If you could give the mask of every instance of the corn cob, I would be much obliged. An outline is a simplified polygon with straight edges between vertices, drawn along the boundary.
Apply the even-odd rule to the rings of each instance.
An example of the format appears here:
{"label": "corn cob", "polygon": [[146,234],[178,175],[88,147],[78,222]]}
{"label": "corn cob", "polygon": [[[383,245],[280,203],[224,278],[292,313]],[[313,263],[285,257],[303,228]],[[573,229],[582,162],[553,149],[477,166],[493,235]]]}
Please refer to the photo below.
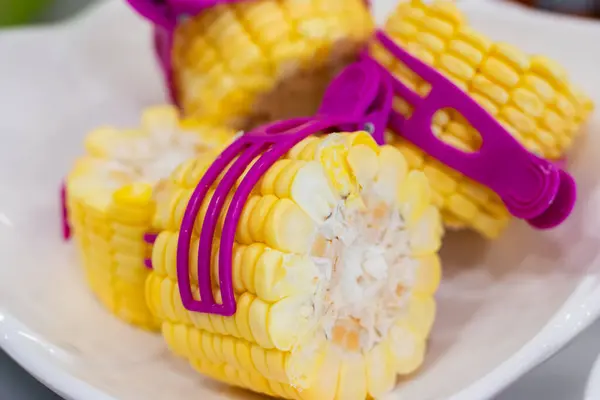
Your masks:
{"label": "corn cob", "polygon": [[[238,311],[231,317],[191,312],[184,308],[179,292],[176,265],[179,230],[188,199],[210,163],[206,158],[193,159],[181,165],[172,175],[168,193],[157,204],[155,225],[161,228],[152,253],[153,270],[147,281],[147,298],[150,309],[162,323],[162,333],[173,352],[188,359],[199,372],[226,383],[276,397],[314,400],[376,398],[394,388],[397,375],[410,374],[421,365],[435,312],[434,294],[439,284],[441,271],[437,253],[443,229],[437,208],[431,205],[428,180],[421,171],[410,171],[403,155],[392,146],[378,147],[367,132],[308,137],[294,147],[262,176],[245,205],[237,230],[233,253],[233,279]],[[195,224],[190,255],[192,290],[198,300],[198,236],[211,196],[209,191]],[[217,255],[211,263],[213,290],[219,302]],[[218,248],[223,221],[222,217],[212,243]]]}
{"label": "corn cob", "polygon": [[185,114],[239,129],[248,129],[269,121],[314,114],[327,84],[340,69],[354,59],[359,49],[370,38],[374,25],[364,0],[247,0],[228,5],[215,6],[179,24],[175,32],[172,55],[174,78],[177,95]]}
{"label": "corn cob", "polygon": [[[470,28],[466,19],[453,2],[439,0],[426,4],[420,0],[401,1],[385,25],[384,31],[399,45],[438,70],[464,90],[493,115],[528,150],[549,160],[559,160],[569,148],[593,107],[592,101],[569,83],[565,72],[551,60],[540,56],[527,56],[514,47],[504,43],[493,43],[486,37]],[[500,198],[488,188],[472,181],[438,162],[393,132],[388,132],[388,139],[400,149],[412,167],[423,171],[432,183],[434,203],[440,207],[446,226],[458,228],[466,227],[474,229],[489,238],[497,237],[510,220],[510,216]],[[466,152],[476,151],[482,144],[480,135],[457,110],[445,109],[434,115],[433,130],[438,138]],[[383,65],[398,79],[423,96],[428,93],[430,86],[380,45],[374,42],[371,48],[371,55]],[[412,111],[411,106],[401,98],[395,98],[393,109],[408,117]]]}
{"label": "corn cob", "polygon": [[158,329],[157,321],[150,313],[145,302],[144,282],[149,272],[143,262],[150,256],[151,248],[144,240],[144,235],[152,232],[152,219],[155,208],[155,198],[160,195],[162,183],[175,166],[184,160],[203,152],[207,153],[222,146],[232,135],[227,131],[178,120],[177,111],[171,107],[155,107],[143,112],[141,129],[119,131],[112,128],[100,128],[90,133],[85,140],[86,155],[77,160],[66,181],[67,204],[69,220],[82,260],[87,280],[92,290],[106,307],[123,320],[147,329]]}

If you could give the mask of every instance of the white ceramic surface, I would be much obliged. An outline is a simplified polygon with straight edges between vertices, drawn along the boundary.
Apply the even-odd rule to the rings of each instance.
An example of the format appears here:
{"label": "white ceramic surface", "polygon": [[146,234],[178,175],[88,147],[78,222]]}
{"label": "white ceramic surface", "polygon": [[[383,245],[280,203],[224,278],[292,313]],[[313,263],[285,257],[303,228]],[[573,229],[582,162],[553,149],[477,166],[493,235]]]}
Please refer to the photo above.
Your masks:
{"label": "white ceramic surface", "polygon": [[595,362],[589,376],[587,385],[585,393],[585,400],[593,400],[600,399],[600,355]]}
{"label": "white ceramic surface", "polygon": [[[86,131],[102,123],[126,124],[135,122],[141,109],[164,99],[149,44],[149,28],[117,0],[113,0],[64,26],[0,33],[0,205],[0,345],[28,370],[65,397],[86,400],[255,398],[248,394],[221,386],[196,376],[184,363],[171,357],[158,337],[129,328],[109,316],[87,292],[70,246],[61,242],[59,231],[58,184],[73,158],[81,151],[81,141]],[[405,382],[390,398],[474,400],[488,398],[552,354],[600,314],[600,172],[600,158],[595,153],[600,147],[600,117],[598,113],[572,157],[571,167],[580,184],[580,201],[569,223],[552,232],[537,232],[518,222],[499,240],[489,244],[471,233],[448,234],[443,251],[445,279],[439,294],[439,315],[424,368],[413,380]],[[600,25],[532,12],[494,2],[463,1],[475,25],[495,38],[518,43],[523,49],[552,55],[567,67],[575,79],[600,103],[600,47]],[[377,15],[381,18],[394,2],[376,0]]]}

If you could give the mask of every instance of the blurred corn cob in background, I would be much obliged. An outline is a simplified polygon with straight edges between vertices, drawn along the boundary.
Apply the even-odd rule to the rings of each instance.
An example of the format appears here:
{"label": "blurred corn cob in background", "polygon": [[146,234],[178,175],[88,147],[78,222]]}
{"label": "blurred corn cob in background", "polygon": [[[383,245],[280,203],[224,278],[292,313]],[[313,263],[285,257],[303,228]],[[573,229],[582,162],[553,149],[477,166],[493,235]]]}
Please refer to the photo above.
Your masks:
{"label": "blurred corn cob in background", "polygon": [[198,117],[216,124],[224,124],[239,129],[247,129],[269,121],[314,114],[327,84],[342,68],[353,60],[374,29],[374,24],[364,0],[248,0],[212,7],[178,24],[175,33],[172,54],[175,89],[185,115]]}
{"label": "blurred corn cob in background", "polygon": [[[572,144],[593,106],[591,100],[568,82],[566,73],[551,60],[540,56],[527,56],[514,47],[504,43],[496,43],[470,28],[466,19],[454,2],[439,0],[426,3],[420,0],[408,0],[400,3],[385,25],[384,30],[397,44],[441,72],[464,90],[501,122],[517,140],[531,152],[551,160],[560,160]],[[444,221],[450,227],[471,228],[490,238],[497,237],[511,218],[499,197],[489,189],[446,167],[394,133],[388,135],[389,140],[402,151],[412,168],[422,170],[431,181],[434,203],[441,208]],[[438,138],[464,151],[476,151],[481,145],[481,137],[457,111],[448,109],[435,114],[433,130]],[[423,96],[429,92],[430,85],[396,59],[383,47],[374,42],[370,53],[398,79]],[[401,98],[395,98],[394,109],[406,116],[411,115],[411,106]]]}
{"label": "blurred corn cob in background", "polygon": [[77,160],[66,180],[67,203],[69,222],[81,256],[87,280],[92,290],[104,305],[121,319],[147,329],[154,329],[158,327],[156,319],[150,314],[145,301],[144,286],[148,271],[143,261],[150,256],[151,246],[144,241],[144,235],[153,232],[152,220],[155,209],[155,201],[161,194],[163,181],[181,161],[197,155],[217,151],[233,137],[232,133],[224,129],[219,129],[193,122],[179,121],[176,109],[170,106],[151,108],[143,112],[139,129],[121,130],[107,127],[95,130],[87,136],[85,144],[87,154]]}
{"label": "blurred corn cob in background", "polygon": [[[443,231],[437,208],[430,204],[430,189],[424,173],[410,170],[402,154],[392,146],[378,146],[366,131],[307,138],[294,147],[262,176],[245,204],[236,233],[233,251],[233,283],[238,311],[230,317],[192,312],[184,308],[179,292],[176,253],[184,211],[193,190],[210,164],[208,158],[196,158],[182,164],[173,174],[157,207],[155,226],[160,230],[152,254],[153,271],[147,281],[147,298],[150,309],[162,323],[162,332],[171,349],[177,354],[188,359],[199,372],[226,383],[277,397],[316,400],[377,398],[395,386],[397,376],[412,373],[422,364],[428,336],[435,316],[434,294],[440,282],[440,266],[437,253]],[[203,203],[195,223],[189,255],[192,291],[198,300],[198,262],[199,234],[214,190],[214,185]],[[211,270],[215,300],[220,301],[217,252],[213,251]],[[212,244],[218,248],[223,225],[223,212]]]}

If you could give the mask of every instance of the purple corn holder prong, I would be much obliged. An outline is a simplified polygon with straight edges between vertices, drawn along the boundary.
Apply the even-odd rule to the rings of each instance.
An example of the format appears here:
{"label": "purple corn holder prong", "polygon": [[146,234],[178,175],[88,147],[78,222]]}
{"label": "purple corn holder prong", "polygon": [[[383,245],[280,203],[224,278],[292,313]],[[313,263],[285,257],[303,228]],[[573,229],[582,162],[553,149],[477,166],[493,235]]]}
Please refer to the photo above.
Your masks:
{"label": "purple corn holder prong", "polygon": [[[221,153],[204,174],[188,202],[181,225],[177,249],[177,276],[182,303],[186,309],[195,312],[232,316],[236,309],[232,277],[232,256],[235,234],[243,208],[253,188],[270,167],[300,141],[311,135],[336,129],[345,130],[360,130],[368,123],[372,123],[374,132],[383,132],[391,104],[391,85],[388,92],[378,86],[378,80],[381,75],[376,64],[366,62],[355,64],[344,71],[332,84],[316,117],[299,118],[271,123],[241,136]],[[189,273],[189,252],[195,222],[206,195],[219,177],[220,181],[217,185],[204,217],[200,233],[198,255],[198,282],[200,299],[194,298]],[[216,302],[212,292],[211,276],[212,244],[218,222],[222,212],[226,212],[221,235],[218,263],[219,286],[222,300],[220,304]],[[226,199],[242,175],[244,176],[234,192],[228,209],[224,210]],[[384,125],[369,120],[370,115],[380,119]]]}
{"label": "purple corn holder prong", "polygon": [[[373,125],[369,127],[357,127],[361,129],[367,128],[380,146],[385,142],[385,132],[392,106],[394,94],[390,79],[375,62],[366,59],[346,67],[330,84],[324,96],[318,115],[337,116],[354,120],[362,120]],[[358,129],[354,126],[338,126],[343,130],[349,130]],[[360,92],[354,89],[360,87]]]}
{"label": "purple corn holder prong", "polygon": [[[173,28],[177,21],[178,15],[196,15],[205,9],[224,4],[231,4],[246,0],[126,0],[136,12],[156,25],[162,26],[166,28]],[[371,0],[364,0],[365,4],[369,7],[371,6]]]}
{"label": "purple corn holder prong", "polygon": [[553,163],[556,167],[564,170],[566,168],[567,164],[567,157],[565,156],[561,158],[553,161]]}
{"label": "purple corn holder prong", "polygon": [[127,3],[140,15],[150,21],[154,25],[169,29],[173,28],[176,21],[175,15],[173,13],[168,0],[126,0]]}
{"label": "purple corn holder prong", "polygon": [[171,57],[171,52],[173,40],[173,30],[162,27],[158,25],[154,27],[153,34],[154,48],[158,63],[161,69],[168,93],[169,99],[175,105],[179,106],[178,97],[174,80],[173,67]]}
{"label": "purple corn holder prong", "polygon": [[[154,244],[156,240],[158,235],[155,233],[145,233],[143,237],[143,241],[148,244],[152,247]],[[144,259],[144,264],[147,269],[153,269],[151,256],[150,258],[148,258]]]}
{"label": "purple corn holder prong", "polygon": [[61,218],[62,234],[63,240],[68,241],[71,237],[71,229],[69,221],[68,212],[67,202],[66,183],[62,182],[60,190],[60,196]]}
{"label": "purple corn holder prong", "polygon": [[[414,92],[381,67],[392,81],[394,91],[414,107],[412,114],[408,119],[397,112],[391,112],[389,126],[403,137],[443,163],[466,176],[492,189],[501,197],[509,211],[516,217],[527,220],[532,226],[541,229],[551,228],[560,224],[570,215],[576,200],[576,184],[572,177],[554,164],[531,153],[512,137],[508,131],[490,114],[467,94],[440,73],[398,46],[382,32],[377,32],[376,37],[380,44],[415,73],[431,85],[431,90],[427,96],[423,97]],[[432,130],[432,120],[436,112],[446,108],[454,109],[461,113],[482,136],[483,143],[480,149],[471,153],[464,152],[436,138]]]}
{"label": "purple corn holder prong", "polygon": [[[384,135],[390,113],[392,109],[392,103],[394,94],[390,79],[375,62],[368,59],[364,59],[345,68],[330,84],[323,98],[322,104],[318,112],[321,115],[345,117],[356,120],[360,119],[372,124],[371,133],[378,144],[384,144]],[[340,126],[339,129],[348,130],[356,129],[356,126],[348,127]],[[361,87],[361,91],[353,90],[357,87]]]}

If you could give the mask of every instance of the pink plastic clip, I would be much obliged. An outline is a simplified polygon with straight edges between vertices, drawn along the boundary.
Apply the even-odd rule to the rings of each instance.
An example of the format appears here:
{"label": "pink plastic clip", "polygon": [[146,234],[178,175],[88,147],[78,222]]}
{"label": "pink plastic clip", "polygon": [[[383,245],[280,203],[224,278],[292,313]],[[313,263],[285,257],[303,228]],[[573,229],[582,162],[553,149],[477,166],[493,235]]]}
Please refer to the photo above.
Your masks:
{"label": "pink plastic clip", "polygon": [[565,156],[561,158],[554,161],[553,162],[556,167],[564,170],[567,166],[567,157]]}
{"label": "pink plastic clip", "polygon": [[[155,233],[145,233],[143,237],[144,242],[150,245],[151,246],[153,246],[156,240],[158,235]],[[144,264],[147,269],[153,269],[151,256],[150,258],[146,258],[144,261]]]}
{"label": "pink plastic clip", "polygon": [[163,74],[170,101],[179,107],[178,97],[174,80],[173,67],[171,57],[171,52],[173,40],[173,30],[157,25],[153,29],[153,39],[155,54]]}
{"label": "pink plastic clip", "polygon": [[[387,73],[381,69],[377,63],[368,59],[364,59],[348,66],[331,82],[323,98],[319,113],[321,115],[345,117],[355,119],[361,119],[371,126],[363,127],[370,132],[378,144],[382,145],[385,141],[385,132],[392,107],[394,93],[392,84]],[[351,130],[357,127],[341,127],[342,130]]]}
{"label": "pink plastic clip", "polygon": [[[257,129],[242,136],[222,152],[205,173],[193,193],[186,208],[181,225],[177,250],[177,275],[182,303],[187,310],[229,316],[235,313],[236,307],[232,279],[232,254],[235,234],[242,210],[254,186],[274,163],[300,141],[313,134],[329,132],[334,129],[349,130],[358,130],[371,123],[375,132],[384,131],[387,120],[381,116],[389,114],[392,92],[386,93],[376,84],[380,73],[375,63],[357,63],[343,72],[332,84],[317,116],[276,122]],[[190,281],[189,260],[190,244],[195,223],[201,206],[209,190],[221,175],[203,221],[200,233],[198,255],[198,278],[200,299],[194,298]],[[211,278],[212,243],[218,219],[226,212],[220,243],[218,263],[218,276],[222,303],[217,303],[213,296]],[[228,210],[224,209],[226,199],[233,188],[234,192]],[[369,120],[369,115],[383,120],[383,125]],[[235,190],[234,185],[243,174],[243,178]],[[252,164],[245,176],[244,171]],[[388,110],[383,109],[387,104]]]}
{"label": "pink plastic clip", "polygon": [[177,24],[179,17],[187,15],[196,15],[205,9],[221,4],[228,4],[245,0],[126,0],[135,11],[155,25],[160,26],[169,30],[173,30]]}
{"label": "pink plastic clip", "polygon": [[61,219],[63,241],[64,240],[66,241],[71,238],[71,229],[68,216],[67,198],[66,187],[66,183],[63,182],[61,185],[60,192]]}
{"label": "pink plastic clip", "polygon": [[[393,83],[393,90],[414,107],[411,117],[407,118],[396,112],[391,112],[389,125],[392,129],[438,160],[466,176],[491,188],[501,197],[509,211],[516,217],[527,220],[529,224],[540,229],[552,228],[563,222],[571,213],[576,200],[576,185],[573,178],[554,164],[531,153],[517,142],[499,122],[467,94],[437,71],[398,46],[382,32],[378,32],[376,36],[380,43],[392,54],[414,72],[431,85],[431,90],[426,97],[422,97],[395,78],[381,66]],[[436,112],[445,108],[451,108],[459,111],[484,138],[482,146],[478,151],[467,153],[453,147],[436,138],[432,130],[432,119]]]}

